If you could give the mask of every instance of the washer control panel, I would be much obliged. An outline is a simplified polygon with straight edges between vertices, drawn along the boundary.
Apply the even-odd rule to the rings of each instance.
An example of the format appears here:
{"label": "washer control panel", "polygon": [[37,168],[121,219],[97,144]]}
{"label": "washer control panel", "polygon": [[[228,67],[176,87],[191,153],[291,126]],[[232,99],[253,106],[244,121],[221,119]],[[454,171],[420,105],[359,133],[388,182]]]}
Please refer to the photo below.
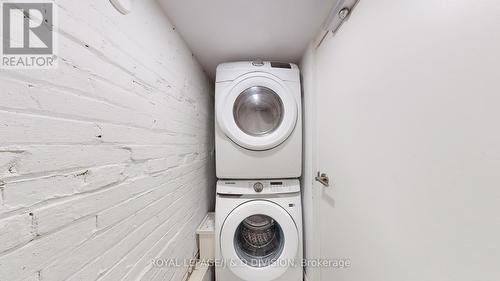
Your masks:
{"label": "washer control panel", "polygon": [[300,191],[300,184],[298,180],[294,179],[286,179],[284,180],[219,180],[217,184],[217,193],[220,194],[242,195],[263,194],[261,195],[268,194],[294,193]]}

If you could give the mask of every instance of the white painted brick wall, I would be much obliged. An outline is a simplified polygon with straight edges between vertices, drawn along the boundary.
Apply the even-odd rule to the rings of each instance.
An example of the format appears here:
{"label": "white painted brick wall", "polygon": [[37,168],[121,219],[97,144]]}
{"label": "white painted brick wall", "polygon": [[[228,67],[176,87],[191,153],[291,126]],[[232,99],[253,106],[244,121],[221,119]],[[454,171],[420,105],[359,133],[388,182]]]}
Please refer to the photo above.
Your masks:
{"label": "white painted brick wall", "polygon": [[213,163],[213,85],[154,0],[135,1],[134,13],[124,16],[115,11],[109,1],[95,0],[83,1],[57,0],[58,24],[59,66],[56,70],[0,71],[0,281],[30,280],[35,281],[80,280],[182,280],[187,268],[155,268],[150,265],[153,258],[190,258],[197,252],[195,230],[212,204],[214,180]]}

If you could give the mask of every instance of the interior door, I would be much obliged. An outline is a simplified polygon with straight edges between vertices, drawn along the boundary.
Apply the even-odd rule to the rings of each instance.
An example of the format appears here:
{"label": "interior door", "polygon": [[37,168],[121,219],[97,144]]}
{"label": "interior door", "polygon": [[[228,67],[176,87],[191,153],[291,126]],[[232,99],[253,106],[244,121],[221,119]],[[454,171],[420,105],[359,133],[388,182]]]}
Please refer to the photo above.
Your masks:
{"label": "interior door", "polygon": [[[499,280],[498,262],[500,258],[500,221],[498,217],[500,209],[500,131],[497,124],[500,119],[500,82],[498,78],[500,39],[498,34],[500,3],[492,1],[477,5],[470,1],[415,1],[385,0],[381,1],[360,1],[350,19],[333,38],[329,36],[317,50],[315,76],[317,168],[330,177],[330,187],[314,184],[320,194],[320,249],[322,258],[330,259],[347,258],[352,263],[348,269],[322,268],[320,281],[366,281]],[[480,15],[475,21],[465,20]]]}

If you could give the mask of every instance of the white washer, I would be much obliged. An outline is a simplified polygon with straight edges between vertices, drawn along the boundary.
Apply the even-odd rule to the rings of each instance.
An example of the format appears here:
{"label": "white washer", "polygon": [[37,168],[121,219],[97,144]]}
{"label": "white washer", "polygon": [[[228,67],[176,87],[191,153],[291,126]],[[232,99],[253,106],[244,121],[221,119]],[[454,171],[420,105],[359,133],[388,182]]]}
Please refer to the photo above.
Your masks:
{"label": "white washer", "polygon": [[302,139],[301,96],[300,75],[298,67],[293,64],[269,62],[236,62],[222,64],[217,67],[215,102],[216,120],[215,124],[216,164],[216,173],[218,178],[227,179],[297,178],[301,176],[302,152]]}
{"label": "white washer", "polygon": [[218,181],[217,186],[215,231],[216,245],[215,249],[216,265],[216,281],[303,281],[302,260],[303,256],[302,243],[302,221],[300,187],[298,180],[279,180],[245,181]]}

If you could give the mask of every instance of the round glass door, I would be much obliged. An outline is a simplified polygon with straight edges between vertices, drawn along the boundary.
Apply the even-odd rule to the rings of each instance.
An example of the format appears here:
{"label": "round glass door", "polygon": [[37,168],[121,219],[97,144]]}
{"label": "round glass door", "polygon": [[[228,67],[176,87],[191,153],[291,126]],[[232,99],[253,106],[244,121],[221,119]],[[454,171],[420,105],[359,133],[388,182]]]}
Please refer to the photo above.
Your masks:
{"label": "round glass door", "polygon": [[216,97],[216,115],[217,123],[222,132],[236,144],[246,149],[257,151],[269,150],[282,144],[293,132],[298,120],[300,104],[294,96],[300,89],[288,86],[272,75],[267,73],[250,73],[235,80]]}
{"label": "round glass door", "polygon": [[234,104],[233,111],[233,116],[238,127],[247,134],[253,136],[260,136],[269,134],[275,131],[282,123],[284,112],[283,104],[281,98],[272,90],[266,87],[259,86],[255,86],[245,90],[239,95]]}
{"label": "round glass door", "polygon": [[221,259],[230,264],[228,269],[240,279],[248,281],[270,281],[277,280],[286,273],[290,266],[289,261],[296,260],[299,249],[299,232],[293,219],[285,209],[275,203],[264,200],[254,200],[242,204],[235,208],[226,218],[222,226],[219,239]]}
{"label": "round glass door", "polygon": [[259,268],[268,266],[275,262],[280,256],[283,250],[284,242],[284,235],[281,227],[275,220],[268,216],[264,215],[253,215],[242,221],[235,233],[234,242],[237,255],[246,265]]}

